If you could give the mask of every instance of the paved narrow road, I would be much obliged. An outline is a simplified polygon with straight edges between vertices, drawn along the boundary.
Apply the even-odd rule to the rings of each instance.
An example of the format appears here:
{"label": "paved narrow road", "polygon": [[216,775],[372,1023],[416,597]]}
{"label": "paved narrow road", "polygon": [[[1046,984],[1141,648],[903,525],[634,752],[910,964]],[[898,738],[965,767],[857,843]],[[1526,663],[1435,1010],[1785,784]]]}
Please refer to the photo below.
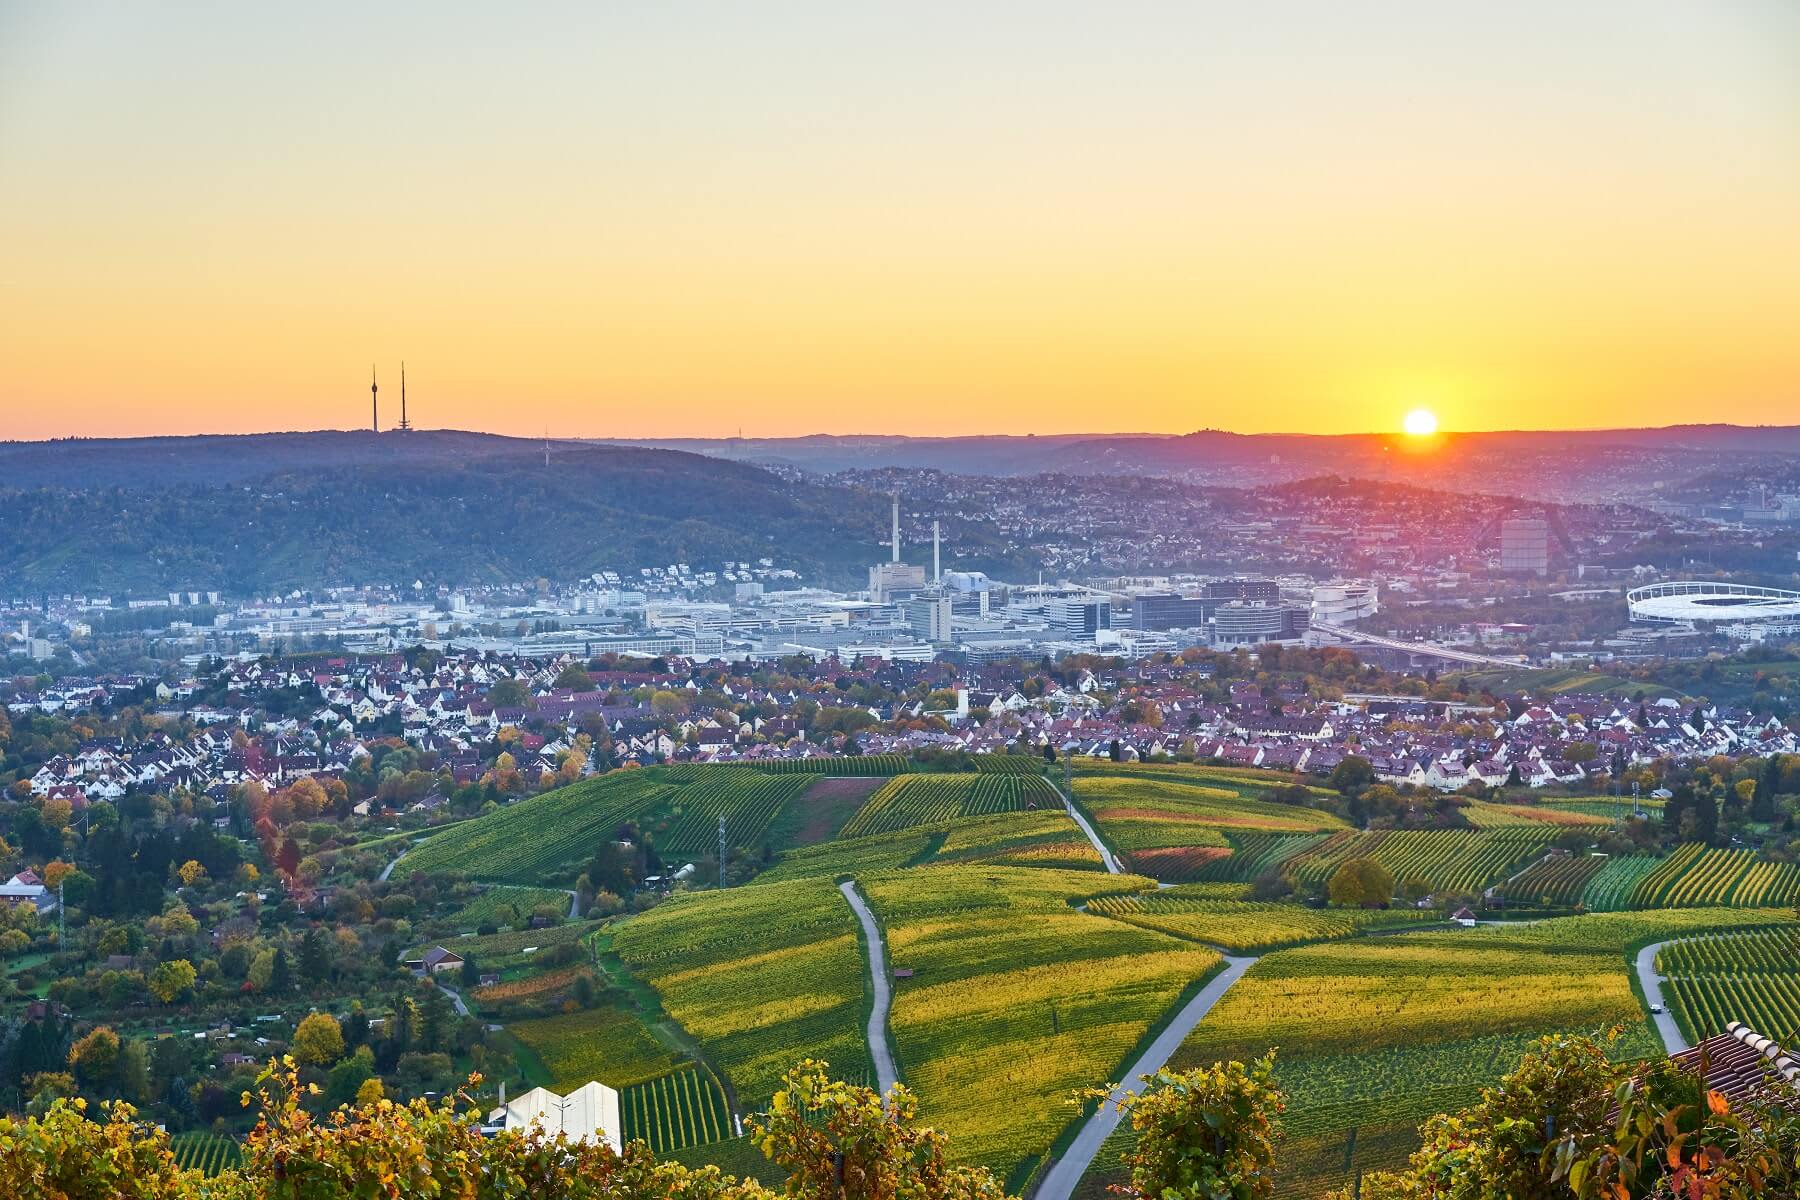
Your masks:
{"label": "paved narrow road", "polygon": [[1190,999],[1127,1072],[1126,1080],[1084,1124],[1072,1143],[1046,1174],[1033,1200],[1068,1200],[1105,1141],[1120,1124],[1124,1116],[1115,1105],[1126,1093],[1135,1093],[1142,1087],[1138,1077],[1152,1074],[1164,1065],[1188,1034],[1258,958],[1226,956],[1226,967]]}
{"label": "paved narrow road", "polygon": [[1104,844],[1092,826],[1070,801],[1065,798],[1065,805],[1068,813],[1082,830],[1100,855],[1107,871],[1114,874],[1123,874],[1121,866],[1111,852]]}
{"label": "paved narrow road", "polygon": [[443,984],[439,983],[434,985],[445,995],[449,998],[456,1013],[461,1016],[467,1017],[471,1014],[460,993]]}
{"label": "paved narrow road", "polygon": [[863,928],[869,955],[873,1003],[867,1027],[867,1040],[877,1079],[878,1090],[884,1094],[897,1082],[897,1072],[887,1037],[887,1023],[891,1000],[891,989],[880,930],[871,911],[856,889],[854,881],[846,880],[839,887],[859,919]]}
{"label": "paved narrow road", "polygon": [[1636,971],[1643,993],[1650,1005],[1663,1008],[1663,1012],[1649,1014],[1668,1053],[1675,1054],[1690,1048],[1671,1012],[1662,990],[1661,979],[1656,973],[1655,962],[1658,952],[1669,943],[1665,941],[1646,946],[1638,952],[1635,963]]}
{"label": "paved narrow road", "polygon": [[378,877],[378,881],[384,882],[388,881],[394,869],[405,856],[408,851],[403,850],[402,853],[386,865]]}

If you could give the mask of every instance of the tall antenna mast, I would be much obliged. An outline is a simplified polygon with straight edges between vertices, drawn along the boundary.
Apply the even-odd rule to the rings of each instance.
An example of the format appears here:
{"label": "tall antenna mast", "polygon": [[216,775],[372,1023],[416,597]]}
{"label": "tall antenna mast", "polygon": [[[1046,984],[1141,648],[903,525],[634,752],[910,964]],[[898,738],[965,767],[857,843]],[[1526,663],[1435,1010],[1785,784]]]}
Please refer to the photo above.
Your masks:
{"label": "tall antenna mast", "polygon": [[372,429],[375,433],[379,433],[378,398],[378,386],[376,380],[376,368],[372,363],[371,374]]}
{"label": "tall antenna mast", "polygon": [[407,413],[405,365],[403,360],[401,375],[401,395],[402,413],[398,427],[399,431],[403,433],[411,431]]}

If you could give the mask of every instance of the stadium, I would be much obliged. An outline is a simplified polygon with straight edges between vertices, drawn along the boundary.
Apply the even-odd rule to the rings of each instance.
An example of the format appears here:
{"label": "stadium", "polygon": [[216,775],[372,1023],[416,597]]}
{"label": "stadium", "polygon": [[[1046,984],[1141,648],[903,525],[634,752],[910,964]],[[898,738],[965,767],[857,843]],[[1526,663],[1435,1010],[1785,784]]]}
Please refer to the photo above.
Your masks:
{"label": "stadium", "polygon": [[1678,581],[1655,584],[1633,589],[1627,593],[1628,610],[1633,621],[1663,623],[1729,623],[1800,622],[1800,591],[1721,582]]}

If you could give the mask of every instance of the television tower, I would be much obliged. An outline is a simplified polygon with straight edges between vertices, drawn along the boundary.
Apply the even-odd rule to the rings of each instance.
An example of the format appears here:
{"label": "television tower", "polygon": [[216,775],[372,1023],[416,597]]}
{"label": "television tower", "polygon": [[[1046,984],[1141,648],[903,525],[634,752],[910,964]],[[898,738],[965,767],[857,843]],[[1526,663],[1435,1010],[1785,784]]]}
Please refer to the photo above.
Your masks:
{"label": "television tower", "polygon": [[378,399],[378,386],[376,380],[376,369],[372,364],[371,373],[372,430],[372,431],[379,434]]}
{"label": "television tower", "polygon": [[402,362],[401,381],[401,395],[402,413],[398,427],[399,431],[403,433],[411,432],[407,414],[405,372],[404,362]]}

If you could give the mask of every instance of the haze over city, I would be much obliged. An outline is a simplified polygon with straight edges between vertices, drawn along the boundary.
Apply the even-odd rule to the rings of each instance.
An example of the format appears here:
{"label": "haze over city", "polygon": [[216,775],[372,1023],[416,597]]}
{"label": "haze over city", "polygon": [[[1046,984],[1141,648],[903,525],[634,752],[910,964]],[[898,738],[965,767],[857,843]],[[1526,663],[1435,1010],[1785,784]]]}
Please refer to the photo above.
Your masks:
{"label": "haze over city", "polygon": [[1389,431],[1422,406],[1450,430],[1784,421],[1796,411],[1800,373],[1800,151],[1800,12],[1785,1],[1474,5],[1388,0],[1376,4],[906,5],[536,5],[504,19],[484,5],[0,4],[0,219],[11,234],[0,290],[0,438],[356,427],[372,360],[391,387],[403,358],[429,426],[572,437],[892,432]]}

